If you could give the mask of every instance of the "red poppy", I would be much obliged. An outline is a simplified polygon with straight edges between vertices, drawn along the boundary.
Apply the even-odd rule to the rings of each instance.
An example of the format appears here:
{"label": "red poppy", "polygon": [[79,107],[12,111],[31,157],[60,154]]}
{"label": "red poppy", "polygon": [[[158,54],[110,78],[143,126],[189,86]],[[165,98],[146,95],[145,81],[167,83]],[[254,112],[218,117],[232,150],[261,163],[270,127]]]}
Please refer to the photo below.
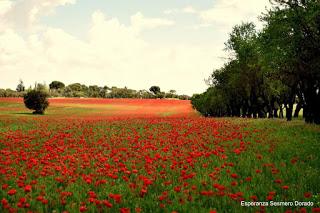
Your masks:
{"label": "red poppy", "polygon": [[17,193],[18,192],[14,189],[11,189],[8,191],[8,195],[11,196]]}
{"label": "red poppy", "polygon": [[281,189],[288,190],[289,188],[289,186],[285,185],[281,187],[283,188]]}
{"label": "red poppy", "polygon": [[130,209],[128,208],[120,208],[120,213],[130,213]]}
{"label": "red poppy", "polygon": [[103,200],[102,202],[106,207],[111,208],[112,208],[113,205],[107,200]]}
{"label": "red poppy", "polygon": [[84,212],[87,211],[87,207],[85,206],[80,206],[79,210],[80,212]]}
{"label": "red poppy", "polygon": [[7,189],[9,185],[7,184],[3,184],[2,186],[2,190],[6,190]]}
{"label": "red poppy", "polygon": [[30,185],[26,185],[24,189],[25,192],[28,193],[26,192],[31,192],[32,188],[32,186]]}
{"label": "red poppy", "polygon": [[305,192],[304,195],[305,198],[309,198],[312,197],[312,193],[310,192]]}
{"label": "red poppy", "polygon": [[231,176],[233,178],[238,178],[238,175],[234,173],[232,173]]}
{"label": "red poppy", "polygon": [[316,213],[320,212],[320,208],[316,207],[317,208],[312,208],[312,213]]}

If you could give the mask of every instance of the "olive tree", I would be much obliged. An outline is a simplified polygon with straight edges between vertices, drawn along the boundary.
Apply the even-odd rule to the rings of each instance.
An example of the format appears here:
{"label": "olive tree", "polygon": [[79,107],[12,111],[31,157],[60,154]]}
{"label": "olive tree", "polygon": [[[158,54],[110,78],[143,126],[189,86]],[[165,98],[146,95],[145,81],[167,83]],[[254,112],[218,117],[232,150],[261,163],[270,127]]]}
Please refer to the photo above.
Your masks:
{"label": "olive tree", "polygon": [[24,102],[25,106],[29,109],[34,110],[33,114],[44,114],[44,113],[46,109],[49,106],[48,95],[49,97],[48,93],[42,90],[39,90],[35,89],[33,90],[29,90],[24,96]]}

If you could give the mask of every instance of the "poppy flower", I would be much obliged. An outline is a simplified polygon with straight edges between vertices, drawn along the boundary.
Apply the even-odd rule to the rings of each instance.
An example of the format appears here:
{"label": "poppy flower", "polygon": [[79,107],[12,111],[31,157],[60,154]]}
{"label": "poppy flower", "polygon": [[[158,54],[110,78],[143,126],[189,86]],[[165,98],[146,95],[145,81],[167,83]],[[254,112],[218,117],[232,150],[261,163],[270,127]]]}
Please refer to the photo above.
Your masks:
{"label": "poppy flower", "polygon": [[8,195],[11,196],[16,194],[17,193],[16,189],[11,189],[8,191]]}
{"label": "poppy flower", "polygon": [[130,209],[128,208],[120,208],[120,213],[130,213]]}
{"label": "poppy flower", "polygon": [[87,211],[87,207],[85,206],[80,206],[79,210],[80,212],[84,212]]}
{"label": "poppy flower", "polygon": [[26,185],[24,189],[25,192],[28,193],[26,192],[31,192],[32,188],[32,186],[30,185]]}
{"label": "poppy flower", "polygon": [[112,208],[113,204],[112,206],[112,202],[111,204],[108,200],[103,200],[102,202],[106,207],[111,208]]}
{"label": "poppy flower", "polygon": [[234,173],[233,174],[232,172],[231,177],[236,179],[237,177],[238,179],[238,175]]}
{"label": "poppy flower", "polygon": [[282,183],[282,180],[281,179],[277,179],[273,181],[276,183],[280,183],[278,184]]}
{"label": "poppy flower", "polygon": [[9,185],[7,184],[3,184],[2,186],[2,190],[6,190],[7,189]]}
{"label": "poppy flower", "polygon": [[312,193],[310,192],[305,192],[304,195],[305,198],[309,198],[312,197]]}
{"label": "poppy flower", "polygon": [[289,186],[285,185],[281,187],[283,188],[281,189],[288,190],[289,188]]}
{"label": "poppy flower", "polygon": [[316,207],[317,208],[312,208],[312,213],[316,213],[320,212],[320,208]]}

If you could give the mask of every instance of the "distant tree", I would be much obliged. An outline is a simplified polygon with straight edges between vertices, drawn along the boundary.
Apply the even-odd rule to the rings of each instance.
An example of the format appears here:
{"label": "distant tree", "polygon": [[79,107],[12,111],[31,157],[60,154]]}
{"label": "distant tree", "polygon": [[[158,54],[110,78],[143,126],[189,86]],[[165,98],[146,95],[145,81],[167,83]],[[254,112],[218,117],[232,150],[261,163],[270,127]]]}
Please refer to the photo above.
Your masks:
{"label": "distant tree", "polygon": [[50,90],[55,89],[56,90],[65,88],[65,84],[59,81],[52,81],[49,85]]}
{"label": "distant tree", "polygon": [[170,90],[169,93],[174,94],[176,94],[176,90]]}
{"label": "distant tree", "polygon": [[8,89],[0,89],[0,97],[23,97],[23,93],[21,92],[17,92],[16,90]]}
{"label": "distant tree", "polygon": [[122,88],[112,87],[110,92],[107,95],[108,98],[135,98],[139,97],[139,94],[134,90],[126,88],[128,87]]}
{"label": "distant tree", "polygon": [[181,95],[177,96],[179,98],[177,99],[184,100],[189,100],[192,98],[190,96],[186,95]]}
{"label": "distant tree", "polygon": [[160,87],[158,86],[152,86],[152,88],[151,86],[149,90],[153,93],[155,94],[153,95],[156,95],[161,92]]}
{"label": "distant tree", "polygon": [[73,91],[77,91],[78,92],[82,91],[82,85],[79,83],[74,83],[67,86]]}
{"label": "distant tree", "polygon": [[24,102],[25,106],[29,109],[34,110],[33,114],[44,114],[44,113],[46,109],[49,106],[48,95],[49,97],[48,93],[43,90],[34,89],[29,91],[24,95]]}
{"label": "distant tree", "polygon": [[94,98],[100,97],[100,91],[104,89],[102,88],[101,88],[96,85],[91,85],[93,86],[89,86],[88,89],[88,97],[96,97]]}
{"label": "distant tree", "polygon": [[39,83],[36,82],[34,86],[34,90],[36,90],[48,92],[48,88],[46,84],[44,82],[43,84]]}
{"label": "distant tree", "polygon": [[20,78],[19,83],[17,86],[16,91],[19,92],[24,92],[25,91],[25,87],[23,82]]}
{"label": "distant tree", "polygon": [[152,93],[146,90],[139,90],[137,93],[137,97],[143,99],[152,99],[154,97]]}
{"label": "distant tree", "polygon": [[63,94],[67,97],[86,97],[88,93],[88,87],[79,83],[75,83],[68,85],[64,90]]}
{"label": "distant tree", "polygon": [[156,95],[156,97],[161,99],[165,98],[165,92],[158,92]]}
{"label": "distant tree", "polygon": [[0,89],[0,97],[6,97],[6,93],[5,89]]}
{"label": "distant tree", "polygon": [[176,95],[176,90],[169,90],[169,92],[167,93],[165,93],[165,98],[178,98],[178,95]]}

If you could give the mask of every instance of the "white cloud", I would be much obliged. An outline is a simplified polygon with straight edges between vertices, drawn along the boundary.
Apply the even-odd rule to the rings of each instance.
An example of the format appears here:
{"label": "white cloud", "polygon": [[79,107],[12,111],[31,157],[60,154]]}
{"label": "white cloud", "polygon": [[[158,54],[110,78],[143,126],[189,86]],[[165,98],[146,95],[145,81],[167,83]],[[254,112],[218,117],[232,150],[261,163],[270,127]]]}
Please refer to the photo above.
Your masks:
{"label": "white cloud", "polygon": [[240,24],[241,22],[252,21],[256,23],[258,21],[257,17],[264,11],[266,7],[270,5],[269,0],[216,0],[214,3],[212,8],[205,10],[199,12],[200,19],[205,23],[218,24],[223,26],[227,28],[232,26],[236,24]]}
{"label": "white cloud", "polygon": [[177,13],[181,10],[177,9],[165,9],[167,10],[163,11],[163,13],[168,15]]}
{"label": "white cloud", "polygon": [[3,0],[1,1],[0,2],[0,15],[2,15],[8,11],[11,7],[12,5],[12,1],[8,0]]}
{"label": "white cloud", "polygon": [[206,87],[203,80],[209,75],[216,60],[219,65],[218,55],[221,55],[222,45],[220,48],[217,44],[207,45],[199,45],[181,44],[165,46],[146,42],[142,37],[143,30],[164,26],[171,26],[173,22],[163,19],[145,17],[140,13],[133,15],[129,26],[124,25],[115,17],[109,18],[99,10],[92,14],[91,26],[88,32],[88,40],[79,39],[58,28],[42,27],[40,31],[33,31],[24,36],[20,35],[13,29],[8,28],[0,34],[0,70],[2,78],[0,88],[15,84],[21,77],[28,86],[36,81],[49,83],[53,80],[60,80],[69,83],[77,82],[89,84],[124,86],[137,89],[147,89],[152,85],[157,84],[164,90],[175,89],[181,93],[185,92],[189,94],[203,91]]}
{"label": "white cloud", "polygon": [[242,22],[253,22],[259,27],[261,27],[261,23],[258,21],[258,17],[265,9],[265,8],[270,6],[269,0],[215,0],[211,8],[202,10],[196,9],[190,5],[179,9],[177,8],[164,10],[164,14],[168,15],[179,14],[193,14],[198,16],[200,22],[196,25],[190,26],[187,28],[197,30],[201,28],[205,28],[213,26],[217,29],[220,29],[220,32],[225,34],[230,31],[233,26]]}
{"label": "white cloud", "polygon": [[131,17],[131,24],[133,29],[139,32],[146,29],[153,29],[159,27],[171,26],[174,25],[174,22],[170,20],[166,19],[158,18],[145,18],[141,12],[139,12],[132,16]]}
{"label": "white cloud", "polygon": [[189,14],[197,14],[198,12],[195,8],[189,5],[185,7],[180,9],[180,8],[167,9],[164,11],[162,12],[167,15],[176,14],[182,13]]}
{"label": "white cloud", "polygon": [[185,13],[195,14],[199,12],[194,8],[191,6],[187,6],[181,10]]}
{"label": "white cloud", "polygon": [[48,15],[54,12],[54,9],[59,6],[62,6],[68,4],[74,4],[77,0],[28,0],[14,1],[5,0],[0,2],[0,31],[8,27],[12,28],[27,29],[34,28],[38,20],[41,16]]}

